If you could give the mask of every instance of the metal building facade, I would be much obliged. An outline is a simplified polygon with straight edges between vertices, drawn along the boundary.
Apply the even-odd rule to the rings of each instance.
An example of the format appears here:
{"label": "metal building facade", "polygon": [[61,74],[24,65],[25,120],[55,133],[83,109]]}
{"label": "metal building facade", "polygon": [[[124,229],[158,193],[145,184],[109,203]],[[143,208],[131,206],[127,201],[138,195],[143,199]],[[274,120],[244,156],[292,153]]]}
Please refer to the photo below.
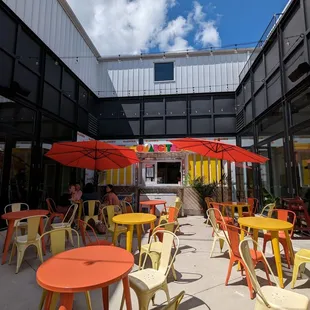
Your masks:
{"label": "metal building facade", "polygon": [[65,0],[1,0],[10,7],[19,18],[60,58],[91,90],[96,91],[98,88],[98,80],[97,76],[98,64],[97,60],[99,54],[75,16],[71,9]]}
{"label": "metal building facade", "polygon": [[[240,49],[238,50],[221,50],[210,53],[210,51],[201,52],[175,53],[151,55],[105,58],[100,58],[100,88],[97,94],[100,97],[119,97],[161,95],[207,93],[228,92],[235,91],[239,84],[239,75],[247,61],[252,49]],[[174,62],[174,81],[158,82],[154,82],[154,63],[161,62]]]}

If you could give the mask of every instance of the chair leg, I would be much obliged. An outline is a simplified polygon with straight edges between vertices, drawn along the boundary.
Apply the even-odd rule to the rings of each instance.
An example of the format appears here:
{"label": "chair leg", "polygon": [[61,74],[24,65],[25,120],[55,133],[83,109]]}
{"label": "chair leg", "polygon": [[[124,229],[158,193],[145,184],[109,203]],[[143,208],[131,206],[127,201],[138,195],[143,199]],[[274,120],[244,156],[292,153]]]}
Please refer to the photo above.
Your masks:
{"label": "chair leg", "polygon": [[297,262],[295,258],[295,264],[294,264],[292,277],[291,288],[294,288],[298,275],[299,267],[300,267],[300,263],[299,261]]}
{"label": "chair leg", "polygon": [[214,236],[213,241],[210,254],[210,258],[212,258],[212,256],[215,246],[217,238],[215,238]]}
{"label": "chair leg", "polygon": [[43,289],[42,295],[40,300],[39,309],[40,310],[42,310],[44,303],[45,300],[47,296],[47,291]]}
{"label": "chair leg", "polygon": [[165,293],[167,298],[167,302],[170,302],[170,296],[168,288],[167,282],[165,281],[162,287],[162,289],[163,289]]}
{"label": "chair leg", "polygon": [[253,289],[251,281],[250,276],[246,268],[244,268],[245,270],[247,284],[250,292],[250,298],[253,299],[254,297]]}
{"label": "chair leg", "polygon": [[263,246],[263,253],[265,254],[266,247],[267,241],[264,235]]}
{"label": "chair leg", "polygon": [[268,267],[265,262],[264,260],[260,261],[263,263],[267,279],[270,286],[272,286],[271,280],[270,279]]}
{"label": "chair leg", "polygon": [[139,257],[139,261],[138,266],[139,267],[138,270],[142,269],[141,268],[142,262],[142,255],[145,254],[145,255],[147,254],[140,251]]}
{"label": "chair leg", "polygon": [[19,246],[17,249],[17,259],[16,274],[17,274],[20,268],[21,264],[23,260],[24,255],[26,248],[27,247]]}
{"label": "chair leg", "polygon": [[69,239],[72,246],[74,247],[74,244],[72,235],[72,231],[70,230],[68,231],[69,237]]}
{"label": "chair leg", "polygon": [[15,255],[16,251],[16,245],[14,241],[12,248],[10,257],[9,262],[9,266],[11,264],[12,260],[12,259]]}
{"label": "chair leg", "polygon": [[35,245],[36,246],[38,255],[41,262],[42,264],[43,262],[43,258],[42,247],[39,239]]}
{"label": "chair leg", "polygon": [[123,308],[125,299],[124,294],[123,292],[121,301],[120,310],[124,309]]}
{"label": "chair leg", "polygon": [[85,291],[85,296],[87,305],[87,309],[90,310],[92,310],[91,300],[90,293],[88,290],[86,293]]}
{"label": "chair leg", "polygon": [[173,276],[173,277],[176,282],[177,278],[176,271],[175,272],[174,264],[172,264],[171,269]]}
{"label": "chair leg", "polygon": [[229,285],[228,284],[228,282],[230,278],[231,273],[234,262],[235,261],[231,258],[229,263],[228,270],[225,282],[225,286]]}
{"label": "chair leg", "polygon": [[219,239],[220,247],[220,249],[221,253],[224,245],[224,240],[223,239]]}

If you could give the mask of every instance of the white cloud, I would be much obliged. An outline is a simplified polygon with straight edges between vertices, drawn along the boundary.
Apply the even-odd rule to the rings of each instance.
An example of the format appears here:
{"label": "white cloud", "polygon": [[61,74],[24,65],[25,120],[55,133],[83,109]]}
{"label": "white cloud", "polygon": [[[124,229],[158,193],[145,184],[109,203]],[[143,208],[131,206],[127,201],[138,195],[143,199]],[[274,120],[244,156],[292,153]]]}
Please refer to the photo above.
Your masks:
{"label": "white cloud", "polygon": [[198,47],[211,45],[216,46],[220,45],[220,37],[216,26],[216,22],[208,19],[203,7],[196,1],[193,2],[193,10],[189,12],[186,16],[179,16],[171,20],[168,19],[168,13],[173,7],[177,5],[176,0],[89,0],[85,1],[77,0],[67,0],[83,26],[102,55],[135,54],[148,52],[151,48],[157,48],[161,51],[179,51],[193,48],[190,44],[195,43]]}

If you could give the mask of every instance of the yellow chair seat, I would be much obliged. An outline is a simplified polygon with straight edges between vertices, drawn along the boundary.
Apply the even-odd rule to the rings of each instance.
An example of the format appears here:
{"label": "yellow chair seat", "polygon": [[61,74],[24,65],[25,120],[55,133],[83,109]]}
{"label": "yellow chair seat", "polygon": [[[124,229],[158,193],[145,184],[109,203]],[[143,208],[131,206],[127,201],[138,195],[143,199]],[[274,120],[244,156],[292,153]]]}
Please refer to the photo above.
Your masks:
{"label": "yellow chair seat", "polygon": [[135,290],[137,289],[138,291],[143,292],[147,292],[155,289],[162,286],[162,285],[166,280],[166,275],[159,271],[151,268],[146,269],[140,270],[131,274],[129,274],[129,278],[130,286]]}
{"label": "yellow chair seat", "polygon": [[[128,232],[127,231],[127,227],[122,225],[117,225],[117,227],[116,231],[119,232],[124,233]],[[111,226],[107,229],[112,232],[114,232],[115,230],[116,225],[115,227],[115,225],[109,225]]]}
{"label": "yellow chair seat", "polygon": [[305,262],[308,261],[310,262],[310,250],[306,249],[302,249],[298,251],[295,255],[296,258],[297,256],[303,259]]}
{"label": "yellow chair seat", "polygon": [[[28,237],[28,235],[20,235],[22,236],[17,236],[16,238],[16,242],[19,243],[27,243]],[[38,234],[37,233],[36,240],[39,240],[40,239],[40,235]]]}
{"label": "yellow chair seat", "polygon": [[[297,310],[308,309],[309,300],[306,296],[293,292],[274,286],[265,286],[261,287],[261,291],[268,302],[272,308],[268,308],[257,294],[257,302],[254,308],[258,310],[265,309],[284,309]],[[257,305],[259,302],[259,306]]]}

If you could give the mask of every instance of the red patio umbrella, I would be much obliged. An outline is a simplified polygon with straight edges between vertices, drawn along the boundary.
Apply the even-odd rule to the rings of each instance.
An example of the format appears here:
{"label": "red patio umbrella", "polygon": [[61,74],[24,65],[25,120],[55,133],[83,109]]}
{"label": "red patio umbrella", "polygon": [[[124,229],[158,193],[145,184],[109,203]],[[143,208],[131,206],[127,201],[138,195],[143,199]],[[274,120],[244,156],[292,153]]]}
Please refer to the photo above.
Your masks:
{"label": "red patio umbrella", "polygon": [[232,145],[217,141],[207,140],[191,138],[184,138],[180,139],[172,140],[170,141],[180,149],[194,152],[202,155],[208,157],[213,158],[235,162],[245,162],[260,163],[264,163],[269,159],[260,155],[253,153],[242,148],[234,145]]}
{"label": "red patio umbrella", "polygon": [[135,152],[128,148],[118,146],[95,140],[90,141],[54,143],[51,149],[44,155],[66,166],[96,170],[105,170],[123,168],[139,162]]}

